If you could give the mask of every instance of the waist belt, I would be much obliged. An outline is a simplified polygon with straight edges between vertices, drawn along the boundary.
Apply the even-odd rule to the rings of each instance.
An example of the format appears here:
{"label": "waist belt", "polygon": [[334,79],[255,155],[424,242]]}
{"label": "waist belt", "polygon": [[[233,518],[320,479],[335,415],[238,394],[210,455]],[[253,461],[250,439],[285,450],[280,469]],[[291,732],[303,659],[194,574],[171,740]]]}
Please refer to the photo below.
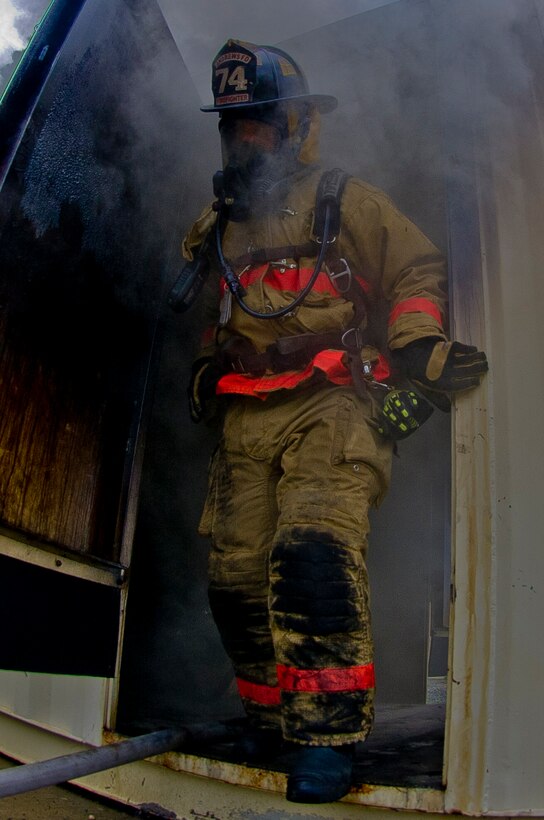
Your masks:
{"label": "waist belt", "polygon": [[276,373],[304,368],[321,351],[327,349],[338,349],[353,353],[359,351],[363,346],[362,333],[359,328],[352,328],[345,331],[332,331],[319,334],[303,334],[281,338],[267,347],[263,353],[256,352],[251,343],[242,337],[234,337],[228,340],[222,345],[218,354],[219,363],[225,370],[247,375],[262,376],[267,370]]}

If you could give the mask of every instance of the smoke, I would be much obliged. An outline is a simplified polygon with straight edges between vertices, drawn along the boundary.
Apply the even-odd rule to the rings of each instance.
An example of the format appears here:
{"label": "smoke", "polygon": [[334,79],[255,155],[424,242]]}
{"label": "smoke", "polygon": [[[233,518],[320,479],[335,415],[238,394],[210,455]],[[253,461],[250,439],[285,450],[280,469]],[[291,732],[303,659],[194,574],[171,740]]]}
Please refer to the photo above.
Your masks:
{"label": "smoke", "polygon": [[19,29],[21,23],[27,16],[26,12],[15,7],[10,0],[0,0],[0,18],[2,25],[0,32],[0,67],[2,67],[11,61],[12,55],[15,50],[20,50],[25,46],[25,41]]}
{"label": "smoke", "polygon": [[[266,4],[235,0],[225,5],[206,0],[157,0],[187,68],[190,84],[178,86],[187,106],[187,118],[198,131],[198,141],[184,135],[191,168],[184,180],[180,207],[185,228],[211,198],[211,178],[221,159],[216,115],[199,113],[199,104],[210,102],[211,60],[228,37],[281,46],[299,62],[307,76],[311,91],[337,96],[339,109],[322,118],[322,164],[341,167],[384,190],[446,252],[449,243],[448,200],[452,186],[463,193],[475,187],[474,166],[488,161],[480,132],[483,120],[493,123],[502,172],[515,177],[509,136],[498,124],[512,118],[511,99],[528,93],[535,79],[525,46],[529,0],[459,0],[454,4],[437,0],[414,2],[308,2]],[[373,520],[370,555],[381,697],[384,702],[418,701],[424,697],[425,640],[429,603],[438,617],[432,625],[447,623],[447,596],[444,592],[449,556],[449,419],[437,413],[419,435],[401,446],[390,496]],[[205,459],[200,455],[210,447],[205,430],[190,428],[184,406],[184,391],[191,355],[197,348],[198,303],[187,318],[169,318],[149,446],[143,501],[151,547],[143,575],[147,582],[160,550],[162,566],[170,568],[158,586],[171,611],[167,620],[154,622],[147,638],[158,656],[170,633],[164,623],[178,624],[178,633],[173,638],[180,669],[191,668],[197,678],[191,637],[181,633],[189,623],[205,648],[196,665],[214,667],[217,687],[226,667],[209,626],[209,613],[204,611],[205,555],[193,531],[202,500]],[[152,694],[171,704],[167,685],[158,672]],[[194,707],[193,695],[183,705],[178,697],[178,709]],[[135,116],[139,117],[136,94],[130,94]],[[419,569],[428,566],[428,577]]]}
{"label": "smoke", "polygon": [[184,0],[183,4],[175,0],[158,0],[161,10],[184,59],[203,103],[210,100],[211,93],[209,88],[212,58],[228,38],[245,40],[258,44],[276,45],[293,36],[326,26],[332,22],[347,18],[378,7],[388,5],[398,0],[335,0],[334,4],[326,0],[278,0],[268,7],[264,4],[239,0],[225,4],[209,0]]}
{"label": "smoke", "polygon": [[26,47],[39,20],[49,4],[49,0],[0,0],[0,95],[12,74],[22,52]]}

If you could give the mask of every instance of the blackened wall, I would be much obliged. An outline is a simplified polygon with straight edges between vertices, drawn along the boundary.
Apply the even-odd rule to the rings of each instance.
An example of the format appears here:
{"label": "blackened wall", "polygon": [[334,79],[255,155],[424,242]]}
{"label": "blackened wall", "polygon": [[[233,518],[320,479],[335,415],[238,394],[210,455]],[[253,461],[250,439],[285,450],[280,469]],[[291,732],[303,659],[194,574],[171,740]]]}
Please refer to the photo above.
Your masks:
{"label": "blackened wall", "polygon": [[[130,472],[133,465],[147,373],[152,385],[161,330],[159,319],[168,284],[177,274],[179,241],[193,208],[200,153],[193,114],[197,101],[181,57],[155,3],[136,0],[87,0],[43,91],[0,196],[0,285],[3,308],[0,323],[0,370],[2,406],[0,417],[0,520],[6,533],[53,549],[68,550],[85,560],[128,561],[121,548]],[[0,658],[1,667],[111,675],[116,661],[81,663],[81,646],[74,666],[73,643],[57,627],[60,608],[48,605],[48,596],[32,596],[31,567],[22,562],[16,573],[19,598],[55,644],[55,664],[44,667],[27,648],[33,645],[15,618],[11,625],[13,646],[21,647],[18,657]],[[119,601],[107,624],[95,616],[91,592],[84,607],[72,612],[66,598],[65,619],[93,619],[109,632],[102,642],[110,646],[118,631]],[[148,536],[154,563],[164,569],[160,547],[165,539],[160,528]],[[152,500],[143,503],[141,551],[144,555],[148,539],[146,511],[156,509]],[[188,346],[189,331],[178,321],[175,347]],[[177,554],[183,554],[183,543],[177,540]],[[161,598],[161,585],[157,582],[154,593]]]}

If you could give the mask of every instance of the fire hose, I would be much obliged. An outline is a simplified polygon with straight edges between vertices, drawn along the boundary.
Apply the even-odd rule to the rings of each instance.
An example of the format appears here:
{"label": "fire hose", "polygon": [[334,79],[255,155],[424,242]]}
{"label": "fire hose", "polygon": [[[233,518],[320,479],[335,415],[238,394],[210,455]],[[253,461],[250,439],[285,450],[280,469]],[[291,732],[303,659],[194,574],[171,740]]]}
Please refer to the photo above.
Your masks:
{"label": "fire hose", "polygon": [[165,729],[127,739],[114,743],[69,754],[47,760],[30,763],[0,772],[0,798],[38,789],[47,786],[57,785],[74,779],[173,750],[190,741],[209,742],[225,736],[225,724],[213,724]]}

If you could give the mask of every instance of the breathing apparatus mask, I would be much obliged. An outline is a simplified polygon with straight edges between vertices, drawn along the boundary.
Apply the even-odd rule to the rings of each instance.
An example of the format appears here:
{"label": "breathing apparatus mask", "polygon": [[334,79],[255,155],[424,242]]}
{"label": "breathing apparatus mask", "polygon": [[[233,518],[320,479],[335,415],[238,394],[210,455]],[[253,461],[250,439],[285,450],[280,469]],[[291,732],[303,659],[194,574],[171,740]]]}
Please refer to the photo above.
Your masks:
{"label": "breathing apparatus mask", "polygon": [[[300,133],[305,126],[306,116],[281,104],[254,107],[251,111],[226,112],[220,117],[219,128],[221,139],[223,169],[214,175],[214,193],[220,204],[225,208],[228,219],[235,221],[246,221],[251,214],[259,216],[273,209],[288,190],[289,177],[299,166],[297,154],[302,140]],[[296,137],[291,133],[295,122],[298,122]]]}

